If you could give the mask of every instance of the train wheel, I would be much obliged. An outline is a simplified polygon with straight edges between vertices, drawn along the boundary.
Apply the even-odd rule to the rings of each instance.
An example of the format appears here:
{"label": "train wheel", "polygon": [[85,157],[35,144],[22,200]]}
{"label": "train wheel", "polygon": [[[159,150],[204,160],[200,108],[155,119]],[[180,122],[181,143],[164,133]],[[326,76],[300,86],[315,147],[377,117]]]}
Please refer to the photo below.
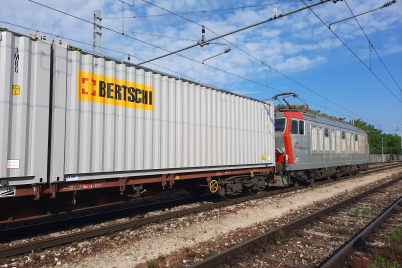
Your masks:
{"label": "train wheel", "polygon": [[259,190],[254,189],[250,189],[246,192],[250,195],[254,195],[258,194]]}
{"label": "train wheel", "polygon": [[209,184],[209,186],[211,193],[216,193],[218,190],[219,189],[219,185],[217,181],[215,180],[211,180]]}

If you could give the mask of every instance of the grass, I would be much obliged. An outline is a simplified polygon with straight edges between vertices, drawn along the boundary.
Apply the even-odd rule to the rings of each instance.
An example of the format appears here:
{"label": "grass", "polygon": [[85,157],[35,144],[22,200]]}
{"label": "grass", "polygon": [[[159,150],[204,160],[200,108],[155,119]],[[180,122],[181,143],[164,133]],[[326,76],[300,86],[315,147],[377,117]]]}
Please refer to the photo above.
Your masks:
{"label": "grass", "polygon": [[359,216],[361,212],[360,208],[359,207],[355,207],[357,208],[352,212],[352,216],[357,217],[355,218],[359,217]]}
{"label": "grass", "polygon": [[385,236],[386,244],[383,249],[376,252],[371,257],[373,263],[368,266],[368,268],[401,268],[402,266],[402,226],[399,226],[393,230],[389,235]]}
{"label": "grass", "polygon": [[299,237],[303,237],[305,234],[306,233],[302,230],[296,230],[295,234]]}
{"label": "grass", "polygon": [[73,262],[73,263],[78,265],[79,264],[82,262],[83,262],[84,258],[79,258],[79,259]]}
{"label": "grass", "polygon": [[275,241],[279,241],[281,242],[286,236],[285,232],[281,229],[282,230],[280,230],[274,234],[274,237]]}
{"label": "grass", "polygon": [[367,214],[365,215],[370,214],[372,213],[372,208],[363,208],[363,214]]}
{"label": "grass", "polygon": [[357,174],[352,176],[353,178],[357,178],[367,176],[364,174]]}
{"label": "grass", "polygon": [[267,198],[263,197],[259,199],[261,200],[262,201],[263,201]]}
{"label": "grass", "polygon": [[388,194],[391,195],[393,194],[392,190],[389,190]]}
{"label": "grass", "polygon": [[374,257],[375,264],[372,264],[367,267],[370,268],[399,268],[402,266],[397,263],[393,261],[387,260],[387,259],[382,257],[378,254],[375,254]]}
{"label": "grass", "polygon": [[155,259],[150,259],[152,260],[148,260],[146,263],[147,267],[150,268],[156,268],[158,264],[158,261]]}
{"label": "grass", "polygon": [[190,251],[188,254],[189,257],[195,257],[196,256],[196,252],[194,251]]}
{"label": "grass", "polygon": [[385,249],[394,254],[402,256],[402,226],[399,226],[392,232],[387,236],[386,237],[387,245],[385,248]]}
{"label": "grass", "polygon": [[[189,238],[188,237],[177,235],[177,238],[180,238],[185,240],[186,242]],[[194,237],[193,239],[195,240]]]}
{"label": "grass", "polygon": [[329,230],[330,233],[343,235],[347,235],[349,233],[348,229],[344,228],[340,228],[338,229],[333,229]]}
{"label": "grass", "polygon": [[255,242],[257,246],[266,251],[267,252],[271,251],[274,247],[274,242],[270,239],[266,238],[268,239],[262,239],[258,241]]}

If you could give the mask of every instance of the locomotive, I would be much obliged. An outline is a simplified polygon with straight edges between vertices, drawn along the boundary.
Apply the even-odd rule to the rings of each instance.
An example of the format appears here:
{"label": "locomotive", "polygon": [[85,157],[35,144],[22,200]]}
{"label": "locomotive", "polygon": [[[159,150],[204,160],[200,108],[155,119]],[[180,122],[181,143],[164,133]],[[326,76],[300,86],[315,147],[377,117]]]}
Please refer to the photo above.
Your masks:
{"label": "locomotive", "polygon": [[[293,185],[297,185],[302,182],[311,183],[317,179],[328,178],[338,178],[344,174],[355,174],[362,170],[367,170],[368,166],[369,154],[367,136],[365,132],[359,128],[355,126],[333,118],[314,113],[307,112],[308,106],[295,93],[283,93],[273,97],[276,101],[281,97],[288,107],[277,107],[275,114],[275,151],[277,168],[274,180],[270,181],[268,185],[282,186]],[[297,98],[304,103],[305,107],[301,110],[294,109],[292,105],[286,99],[290,97]]]}

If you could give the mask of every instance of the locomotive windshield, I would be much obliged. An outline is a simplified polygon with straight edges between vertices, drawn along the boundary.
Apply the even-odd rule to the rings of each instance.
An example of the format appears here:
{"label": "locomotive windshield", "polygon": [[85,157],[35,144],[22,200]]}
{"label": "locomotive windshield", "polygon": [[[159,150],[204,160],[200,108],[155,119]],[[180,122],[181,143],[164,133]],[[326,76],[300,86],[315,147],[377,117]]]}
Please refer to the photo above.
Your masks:
{"label": "locomotive windshield", "polygon": [[286,119],[284,118],[277,118],[279,119],[275,119],[275,132],[284,132],[286,123]]}

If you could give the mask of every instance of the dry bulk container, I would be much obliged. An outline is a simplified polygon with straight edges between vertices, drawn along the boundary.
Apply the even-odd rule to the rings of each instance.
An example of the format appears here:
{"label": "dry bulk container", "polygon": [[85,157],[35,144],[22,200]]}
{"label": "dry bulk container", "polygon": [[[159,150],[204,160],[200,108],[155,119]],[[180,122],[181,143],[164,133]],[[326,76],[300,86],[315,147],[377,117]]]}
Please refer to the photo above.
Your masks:
{"label": "dry bulk container", "polygon": [[67,48],[67,42],[56,38],[54,42],[52,135],[51,182],[168,174],[249,168],[270,167],[274,166],[274,112],[272,103],[266,103],[149,69],[113,59],[107,59],[91,53]]}
{"label": "dry bulk container", "polygon": [[48,36],[40,34],[29,36],[8,30],[0,27],[0,125],[2,129],[0,133],[0,179],[3,186],[0,190],[1,197],[15,195],[15,185],[43,183],[47,183],[47,165],[49,118],[49,102],[51,66],[51,43]]}

